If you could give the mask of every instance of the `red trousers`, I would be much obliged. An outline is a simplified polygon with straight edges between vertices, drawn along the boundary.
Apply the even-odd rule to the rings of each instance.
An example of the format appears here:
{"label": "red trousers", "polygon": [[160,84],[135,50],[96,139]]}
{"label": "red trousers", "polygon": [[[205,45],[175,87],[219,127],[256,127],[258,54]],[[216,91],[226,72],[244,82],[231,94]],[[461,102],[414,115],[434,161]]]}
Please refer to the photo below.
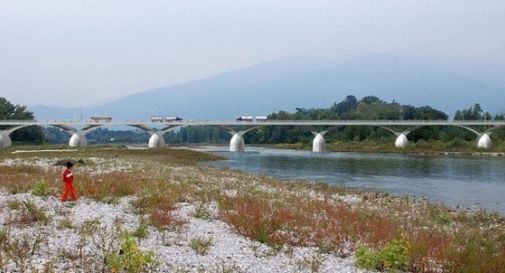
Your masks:
{"label": "red trousers", "polygon": [[64,188],[63,193],[61,197],[61,201],[64,202],[66,201],[69,196],[69,194],[72,201],[76,201],[77,200],[77,196],[73,183],[64,182]]}

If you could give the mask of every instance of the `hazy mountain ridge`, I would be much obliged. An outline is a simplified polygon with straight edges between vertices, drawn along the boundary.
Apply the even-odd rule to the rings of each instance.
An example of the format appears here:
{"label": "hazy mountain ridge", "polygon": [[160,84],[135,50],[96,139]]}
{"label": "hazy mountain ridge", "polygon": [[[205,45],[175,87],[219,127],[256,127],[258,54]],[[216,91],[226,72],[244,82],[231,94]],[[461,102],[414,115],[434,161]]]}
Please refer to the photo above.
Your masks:
{"label": "hazy mountain ridge", "polygon": [[30,107],[38,119],[79,119],[81,115],[85,118],[94,115],[105,115],[120,119],[147,119],[151,115],[176,115],[189,119],[232,119],[238,115],[263,115],[280,110],[292,110],[297,107],[326,107],[350,94],[360,97],[367,95],[374,95],[388,101],[392,100],[415,105],[429,105],[443,110],[451,116],[458,109],[466,108],[477,102],[481,103],[484,109],[494,113],[505,110],[505,88],[497,87],[466,77],[439,70],[391,56],[365,56],[344,63],[330,60],[299,58],[268,62],[219,74],[212,77],[129,95],[101,106],[82,109],[40,106]]}

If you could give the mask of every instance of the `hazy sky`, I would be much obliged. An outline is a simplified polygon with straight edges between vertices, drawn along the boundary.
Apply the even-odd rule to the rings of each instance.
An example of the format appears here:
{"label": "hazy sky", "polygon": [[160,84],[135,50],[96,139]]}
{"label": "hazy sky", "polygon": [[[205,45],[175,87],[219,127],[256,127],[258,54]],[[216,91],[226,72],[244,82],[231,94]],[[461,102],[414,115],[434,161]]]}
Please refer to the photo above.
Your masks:
{"label": "hazy sky", "polygon": [[45,0],[0,0],[0,94],[15,103],[33,105],[87,106],[136,92],[212,75],[227,70],[268,60],[298,56],[338,58],[378,53],[390,53],[402,56],[464,59],[505,63],[505,1],[443,0],[367,0],[332,1],[320,0],[258,0],[250,1],[228,0]]}

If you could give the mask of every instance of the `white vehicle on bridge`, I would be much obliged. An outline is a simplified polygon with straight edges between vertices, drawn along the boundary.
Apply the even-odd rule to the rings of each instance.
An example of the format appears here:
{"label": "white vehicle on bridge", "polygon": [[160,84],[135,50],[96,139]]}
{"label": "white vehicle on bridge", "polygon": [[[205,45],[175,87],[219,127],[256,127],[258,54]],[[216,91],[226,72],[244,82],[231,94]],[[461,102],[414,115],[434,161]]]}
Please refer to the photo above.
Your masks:
{"label": "white vehicle on bridge", "polygon": [[262,122],[267,121],[267,116],[256,116],[255,119],[257,122]]}
{"label": "white vehicle on bridge", "polygon": [[240,122],[250,122],[254,121],[254,117],[252,116],[241,116],[235,119],[237,120],[235,121]]}
{"label": "white vehicle on bridge", "polygon": [[177,116],[166,116],[165,118],[165,122],[179,122],[183,120],[183,119]]}
{"label": "white vehicle on bridge", "polygon": [[112,117],[102,117],[94,116],[90,117],[90,119],[92,122],[110,122],[112,121]]}
{"label": "white vehicle on bridge", "polygon": [[151,122],[163,122],[164,120],[163,116],[151,116]]}

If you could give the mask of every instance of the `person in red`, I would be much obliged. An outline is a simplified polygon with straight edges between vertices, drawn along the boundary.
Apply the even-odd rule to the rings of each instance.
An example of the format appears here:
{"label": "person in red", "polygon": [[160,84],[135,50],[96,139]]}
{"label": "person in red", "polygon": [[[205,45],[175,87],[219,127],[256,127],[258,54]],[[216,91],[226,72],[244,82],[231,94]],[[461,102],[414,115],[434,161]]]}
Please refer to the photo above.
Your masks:
{"label": "person in red", "polygon": [[65,202],[69,196],[70,194],[70,198],[73,202],[77,200],[77,196],[73,183],[74,176],[72,171],[73,163],[69,161],[66,165],[66,169],[62,172],[62,177],[64,184],[64,189],[63,193],[61,197],[61,202]]}

